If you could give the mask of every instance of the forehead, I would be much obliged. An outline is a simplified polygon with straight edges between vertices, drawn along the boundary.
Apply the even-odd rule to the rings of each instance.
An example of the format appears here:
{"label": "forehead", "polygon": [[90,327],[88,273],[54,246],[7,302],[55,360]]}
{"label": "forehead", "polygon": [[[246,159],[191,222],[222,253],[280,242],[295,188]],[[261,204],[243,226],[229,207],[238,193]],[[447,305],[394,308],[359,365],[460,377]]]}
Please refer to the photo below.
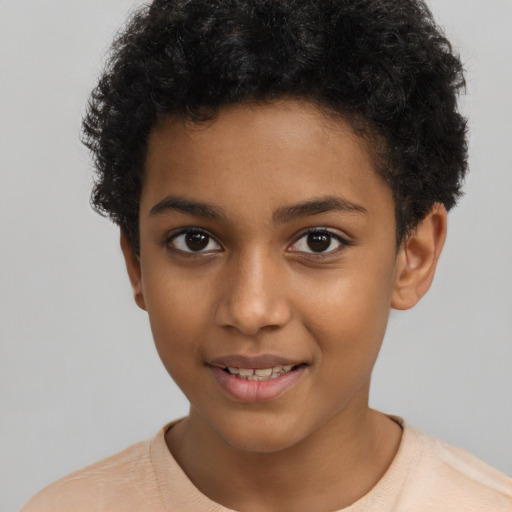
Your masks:
{"label": "forehead", "polygon": [[163,117],[158,120],[149,137],[141,206],[141,215],[167,194],[200,199],[212,203],[223,203],[234,210],[267,209],[268,215],[277,206],[327,195],[341,195],[350,201],[367,203],[371,209],[377,197],[389,201],[392,192],[375,170],[375,160],[368,141],[355,134],[348,122],[328,115],[313,103],[288,99],[262,104],[240,104],[222,108],[212,121],[196,123],[176,117]]}

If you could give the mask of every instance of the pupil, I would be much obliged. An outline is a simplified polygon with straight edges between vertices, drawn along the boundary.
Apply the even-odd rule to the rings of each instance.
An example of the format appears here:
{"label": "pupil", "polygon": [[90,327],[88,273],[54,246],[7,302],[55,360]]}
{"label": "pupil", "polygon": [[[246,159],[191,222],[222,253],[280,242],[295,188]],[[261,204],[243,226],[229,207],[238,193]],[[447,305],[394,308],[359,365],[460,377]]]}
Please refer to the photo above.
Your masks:
{"label": "pupil", "polygon": [[196,251],[203,249],[208,245],[208,236],[202,233],[198,232],[193,232],[191,233],[187,233],[186,238],[186,243],[189,249]]}
{"label": "pupil", "polygon": [[324,233],[310,233],[307,239],[308,246],[315,252],[320,252],[326,250],[330,246],[331,240],[331,235]]}

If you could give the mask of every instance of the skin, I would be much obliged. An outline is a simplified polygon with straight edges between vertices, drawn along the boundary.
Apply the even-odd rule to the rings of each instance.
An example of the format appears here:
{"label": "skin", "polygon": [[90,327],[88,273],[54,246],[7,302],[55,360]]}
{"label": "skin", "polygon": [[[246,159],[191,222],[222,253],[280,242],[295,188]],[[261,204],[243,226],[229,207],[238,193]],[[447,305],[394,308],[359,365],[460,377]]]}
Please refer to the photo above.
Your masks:
{"label": "skin", "polygon": [[[384,336],[390,308],[407,309],[414,305],[430,287],[446,233],[446,210],[438,204],[396,250],[394,204],[390,187],[377,175],[367,142],[355,135],[347,123],[329,118],[311,103],[287,99],[266,104],[225,106],[213,122],[198,124],[171,117],[159,119],[150,136],[140,208],[140,257],[134,254],[128,241],[122,236],[122,247],[137,304],[148,312],[156,347],[165,367],[190,401],[190,415],[167,433],[167,446],[190,479],[204,494],[222,505],[241,511],[332,511],[348,506],[368,492],[390,466],[400,443],[401,429],[393,420],[367,407],[371,373]],[[212,374],[210,361],[232,354],[250,356],[269,354],[302,363],[304,368],[294,385],[276,398],[261,402],[243,402],[230,397]],[[180,229],[198,227],[209,235],[205,248],[193,253]],[[179,211],[167,198],[206,203],[222,216],[204,216],[205,210]],[[297,216],[297,209],[282,213],[288,206],[335,197],[346,207],[332,209],[332,201]],[[313,252],[306,231],[315,227],[328,230],[326,251]]]}

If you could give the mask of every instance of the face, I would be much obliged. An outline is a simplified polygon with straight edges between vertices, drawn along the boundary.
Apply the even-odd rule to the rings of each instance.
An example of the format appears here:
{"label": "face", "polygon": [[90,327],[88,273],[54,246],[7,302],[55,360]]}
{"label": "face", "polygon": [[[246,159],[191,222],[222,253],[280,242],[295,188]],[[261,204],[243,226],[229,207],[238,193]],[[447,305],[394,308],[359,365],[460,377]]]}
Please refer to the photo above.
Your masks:
{"label": "face", "polygon": [[367,145],[342,121],[329,119],[315,105],[288,99],[263,105],[240,105],[223,108],[213,122],[198,124],[171,118],[159,120],[150,136],[140,210],[140,277],[135,277],[139,305],[147,309],[157,350],[167,370],[192,404],[189,423],[195,423],[236,448],[251,451],[272,452],[289,447],[330,426],[350,422],[366,411],[371,372],[384,335],[397,275],[394,206],[391,190],[377,174]]}

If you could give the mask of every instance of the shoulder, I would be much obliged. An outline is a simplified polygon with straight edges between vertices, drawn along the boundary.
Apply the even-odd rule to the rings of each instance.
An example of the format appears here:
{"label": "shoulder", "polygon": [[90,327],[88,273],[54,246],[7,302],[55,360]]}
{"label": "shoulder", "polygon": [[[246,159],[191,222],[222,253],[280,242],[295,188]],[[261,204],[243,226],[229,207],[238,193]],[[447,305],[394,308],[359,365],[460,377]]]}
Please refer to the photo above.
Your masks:
{"label": "shoulder", "polygon": [[151,440],[138,443],[116,454],[70,474],[58,480],[42,490],[27,503],[21,512],[98,512],[120,510],[127,512],[145,510],[151,510],[151,505],[158,506],[160,498],[158,483],[153,470],[150,458],[150,450]]}
{"label": "shoulder", "polygon": [[449,445],[418,430],[407,426],[407,434],[409,438],[409,444],[420,453],[416,465],[412,468],[408,480],[411,484],[408,488],[415,499],[433,506],[427,510],[459,511],[464,510],[475,512],[512,512],[512,479],[464,450]]}

